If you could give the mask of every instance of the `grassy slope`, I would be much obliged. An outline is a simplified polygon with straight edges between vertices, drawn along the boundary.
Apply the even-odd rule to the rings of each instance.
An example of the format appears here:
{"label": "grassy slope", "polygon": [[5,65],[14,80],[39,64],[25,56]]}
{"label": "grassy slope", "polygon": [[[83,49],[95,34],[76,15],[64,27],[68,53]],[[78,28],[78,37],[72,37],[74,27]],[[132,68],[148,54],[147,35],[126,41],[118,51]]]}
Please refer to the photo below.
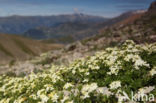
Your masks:
{"label": "grassy slope", "polygon": [[0,50],[7,55],[13,57],[13,54],[11,53],[6,49],[5,48],[1,43],[0,46]]}
{"label": "grassy slope", "polygon": [[39,55],[40,53],[48,51],[53,49],[57,49],[63,46],[56,44],[47,44],[37,41],[26,38],[25,38],[18,36],[14,35],[0,34],[0,54],[1,60],[0,58],[0,63],[8,62],[14,59],[21,60],[23,60],[31,58],[33,56]]}

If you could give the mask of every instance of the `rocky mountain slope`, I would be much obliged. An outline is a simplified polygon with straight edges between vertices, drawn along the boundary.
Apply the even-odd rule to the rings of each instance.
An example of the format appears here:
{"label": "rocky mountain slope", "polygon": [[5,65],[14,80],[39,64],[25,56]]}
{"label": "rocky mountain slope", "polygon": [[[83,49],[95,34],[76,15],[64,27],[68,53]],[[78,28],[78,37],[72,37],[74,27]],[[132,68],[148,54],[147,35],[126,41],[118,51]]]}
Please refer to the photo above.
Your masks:
{"label": "rocky mountain slope", "polygon": [[131,20],[129,16],[128,21],[127,19],[125,24],[125,20],[121,21],[118,23],[108,27],[106,27],[100,30],[99,35],[94,36],[68,45],[63,49],[58,51],[52,51],[48,53],[43,57],[41,56],[42,59],[37,58],[36,61],[39,63],[46,63],[45,61],[49,60],[53,63],[59,64],[62,63],[67,64],[72,61],[78,58],[84,57],[85,56],[92,55],[97,51],[102,50],[107,47],[110,46],[114,46],[122,44],[124,41],[129,39],[133,40],[137,43],[139,44],[146,43],[152,43],[156,42],[156,21],[155,14],[151,14],[150,9],[145,13],[140,15],[134,18],[134,16],[130,16],[132,17]]}
{"label": "rocky mountain slope", "polygon": [[53,49],[57,49],[63,46],[56,44],[47,44],[34,40],[30,39],[15,35],[1,34],[0,35],[0,64],[12,62],[15,60],[26,60],[38,55],[42,53]]}

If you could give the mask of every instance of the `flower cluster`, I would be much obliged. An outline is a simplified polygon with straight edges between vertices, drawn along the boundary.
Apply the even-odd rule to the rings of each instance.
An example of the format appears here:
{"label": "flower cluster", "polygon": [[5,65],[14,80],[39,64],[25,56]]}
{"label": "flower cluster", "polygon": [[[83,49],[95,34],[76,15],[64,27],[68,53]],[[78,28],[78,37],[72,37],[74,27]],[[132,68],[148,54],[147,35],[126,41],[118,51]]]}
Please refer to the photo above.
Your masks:
{"label": "flower cluster", "polygon": [[[33,73],[25,77],[9,77],[4,75],[0,77],[0,103],[113,103],[120,102],[120,103],[124,102],[123,95],[120,91],[125,91],[129,96],[132,89],[136,94],[140,92],[143,93],[152,93],[156,96],[156,91],[155,87],[156,83],[156,44],[146,45],[137,45],[132,41],[126,41],[123,45],[119,47],[109,48],[103,51],[98,52],[94,56],[88,57],[84,59],[77,60],[68,66],[53,66],[48,70],[46,70],[41,73],[33,74]],[[147,87],[153,88],[148,90]]]}
{"label": "flower cluster", "polygon": [[95,83],[93,83],[89,85],[88,84],[83,86],[82,90],[81,91],[83,95],[82,98],[85,98],[83,99],[88,98],[90,97],[89,94],[90,93],[98,88],[97,84]]}
{"label": "flower cluster", "polygon": [[121,82],[119,81],[115,81],[110,84],[110,89],[116,89],[120,87],[121,87]]}

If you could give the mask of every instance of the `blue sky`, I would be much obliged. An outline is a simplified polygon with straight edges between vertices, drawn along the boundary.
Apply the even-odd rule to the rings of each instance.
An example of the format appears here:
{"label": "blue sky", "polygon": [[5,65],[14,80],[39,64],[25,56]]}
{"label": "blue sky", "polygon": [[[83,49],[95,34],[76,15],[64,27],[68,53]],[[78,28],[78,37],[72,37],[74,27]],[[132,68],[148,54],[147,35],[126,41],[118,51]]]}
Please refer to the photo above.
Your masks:
{"label": "blue sky", "polygon": [[155,1],[153,0],[0,0],[0,16],[20,15],[54,15],[65,14],[69,14],[77,12],[77,13],[82,12],[80,13],[85,13],[93,15],[97,15],[107,17],[113,17],[118,15],[124,12],[132,10],[143,9],[147,9],[152,1]]}

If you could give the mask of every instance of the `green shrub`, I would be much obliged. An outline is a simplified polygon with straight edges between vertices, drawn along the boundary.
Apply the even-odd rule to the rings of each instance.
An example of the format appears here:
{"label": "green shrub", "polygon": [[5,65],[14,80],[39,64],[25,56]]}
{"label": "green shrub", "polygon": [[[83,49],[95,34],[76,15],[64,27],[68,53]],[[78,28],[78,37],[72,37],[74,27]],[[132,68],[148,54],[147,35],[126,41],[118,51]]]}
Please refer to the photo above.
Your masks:
{"label": "green shrub", "polygon": [[5,74],[10,77],[15,77],[17,75],[13,72],[10,71]]}

